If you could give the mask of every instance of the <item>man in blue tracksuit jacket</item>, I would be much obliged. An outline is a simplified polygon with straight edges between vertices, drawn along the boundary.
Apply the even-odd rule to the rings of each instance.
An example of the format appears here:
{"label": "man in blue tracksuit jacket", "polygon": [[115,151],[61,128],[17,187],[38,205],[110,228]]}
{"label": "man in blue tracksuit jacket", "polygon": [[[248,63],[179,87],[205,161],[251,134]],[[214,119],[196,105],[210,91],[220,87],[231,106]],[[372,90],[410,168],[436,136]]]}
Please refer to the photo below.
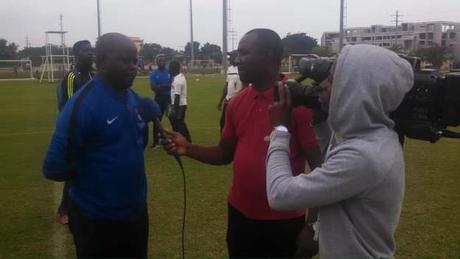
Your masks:
{"label": "man in blue tracksuit jacket", "polygon": [[68,102],[61,113],[44,162],[43,171],[47,178],[58,181],[72,180],[70,189],[69,226],[74,238],[78,258],[114,257],[121,258],[147,258],[148,220],[146,197],[146,181],[143,150],[147,142],[147,124],[139,110],[140,97],[130,88],[136,75],[137,51],[131,40],[120,33],[109,33],[100,37],[96,45],[96,62],[98,73],[91,82],[78,91]]}

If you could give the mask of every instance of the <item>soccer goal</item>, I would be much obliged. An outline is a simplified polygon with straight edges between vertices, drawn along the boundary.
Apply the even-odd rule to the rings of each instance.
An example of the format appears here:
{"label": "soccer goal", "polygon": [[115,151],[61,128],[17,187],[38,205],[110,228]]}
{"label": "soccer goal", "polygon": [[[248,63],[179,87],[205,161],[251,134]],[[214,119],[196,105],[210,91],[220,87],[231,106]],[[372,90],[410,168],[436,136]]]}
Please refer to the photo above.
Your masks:
{"label": "soccer goal", "polygon": [[28,59],[23,59],[25,60],[0,60],[0,80],[26,80],[35,79],[34,77],[32,61]]}

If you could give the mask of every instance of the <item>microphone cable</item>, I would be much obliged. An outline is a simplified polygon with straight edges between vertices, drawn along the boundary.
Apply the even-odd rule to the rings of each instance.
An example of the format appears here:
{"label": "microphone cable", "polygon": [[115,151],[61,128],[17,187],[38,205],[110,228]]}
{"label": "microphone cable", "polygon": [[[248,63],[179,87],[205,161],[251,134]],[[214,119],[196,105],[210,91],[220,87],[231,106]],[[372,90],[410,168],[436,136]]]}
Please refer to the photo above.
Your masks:
{"label": "microphone cable", "polygon": [[182,250],[182,258],[185,259],[185,230],[186,210],[186,204],[187,206],[186,199],[186,180],[185,171],[181,160],[179,156],[177,155],[174,156],[180,168],[182,173],[183,183],[183,209],[182,228],[181,234]]}
{"label": "microphone cable", "polygon": [[[186,214],[187,202],[186,204],[187,199],[186,192],[186,179],[184,167],[179,155],[175,154],[173,154],[173,155],[179,166],[180,167],[183,179],[183,207],[182,228],[181,232],[182,254],[182,258],[185,259],[185,230]],[[154,117],[154,122],[157,126],[158,131],[162,139],[167,139],[164,129],[160,121],[157,117]]]}

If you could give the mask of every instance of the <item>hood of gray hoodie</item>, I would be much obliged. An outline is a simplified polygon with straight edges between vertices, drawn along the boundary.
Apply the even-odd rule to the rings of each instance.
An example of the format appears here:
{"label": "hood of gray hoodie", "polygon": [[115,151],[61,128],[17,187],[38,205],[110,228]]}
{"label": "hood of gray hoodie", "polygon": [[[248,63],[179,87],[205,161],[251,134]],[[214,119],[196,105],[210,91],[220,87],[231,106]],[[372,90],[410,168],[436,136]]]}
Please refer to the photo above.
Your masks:
{"label": "hood of gray hoodie", "polygon": [[389,114],[397,108],[402,101],[405,94],[409,91],[413,84],[413,71],[409,63],[401,58],[396,53],[380,47],[369,45],[356,45],[354,46],[346,46],[342,51],[337,61],[334,75],[330,101],[330,106],[329,123],[338,136],[344,138],[348,138],[361,137],[374,131],[380,129],[392,129],[395,123],[390,119]]}

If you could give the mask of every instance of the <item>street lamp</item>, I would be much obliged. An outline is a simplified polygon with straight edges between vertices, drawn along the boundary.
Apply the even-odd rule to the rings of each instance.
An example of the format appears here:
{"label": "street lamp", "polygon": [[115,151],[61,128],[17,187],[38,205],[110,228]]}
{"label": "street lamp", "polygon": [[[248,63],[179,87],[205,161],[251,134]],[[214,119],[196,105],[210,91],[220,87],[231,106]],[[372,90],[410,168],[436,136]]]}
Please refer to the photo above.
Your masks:
{"label": "street lamp", "polygon": [[344,0],[340,0],[340,24],[339,41],[339,54],[343,47],[344,33]]}
{"label": "street lamp", "polygon": [[190,10],[190,34],[191,40],[190,44],[191,52],[191,63],[190,68],[193,68],[194,58],[194,48],[193,31],[193,21],[192,4],[192,0],[189,0]]}
{"label": "street lamp", "polygon": [[98,33],[98,39],[101,35],[101,31],[100,16],[100,4],[99,0],[97,0],[97,17]]}

